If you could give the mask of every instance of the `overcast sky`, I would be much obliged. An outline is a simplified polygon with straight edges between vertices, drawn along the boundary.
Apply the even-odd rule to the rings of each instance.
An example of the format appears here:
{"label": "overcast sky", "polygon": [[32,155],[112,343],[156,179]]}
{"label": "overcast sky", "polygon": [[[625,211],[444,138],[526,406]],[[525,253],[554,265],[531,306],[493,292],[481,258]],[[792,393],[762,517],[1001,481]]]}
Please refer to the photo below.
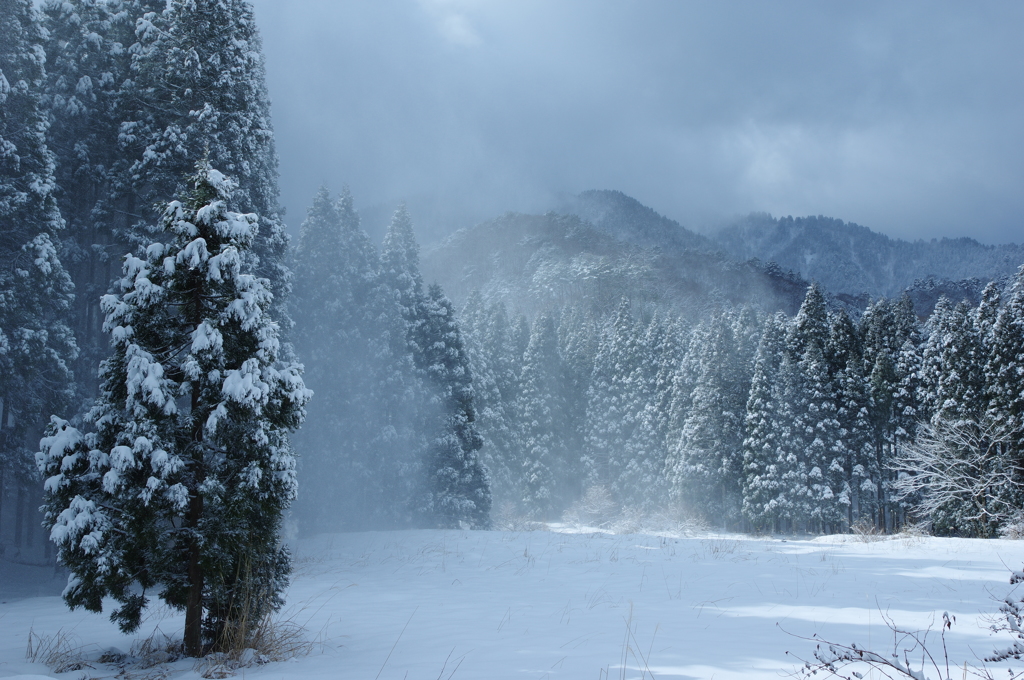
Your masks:
{"label": "overcast sky", "polygon": [[968,235],[988,243],[1024,241],[1024,2],[717,2],[569,0],[253,0],[263,36],[288,222],[295,228],[321,182],[336,190],[348,183],[362,212],[380,222],[381,206],[407,198],[427,243],[448,229],[513,210],[546,210],[560,194],[616,188],[689,227],[698,228],[753,210],[782,215],[822,214],[859,223],[894,237],[919,238]]}

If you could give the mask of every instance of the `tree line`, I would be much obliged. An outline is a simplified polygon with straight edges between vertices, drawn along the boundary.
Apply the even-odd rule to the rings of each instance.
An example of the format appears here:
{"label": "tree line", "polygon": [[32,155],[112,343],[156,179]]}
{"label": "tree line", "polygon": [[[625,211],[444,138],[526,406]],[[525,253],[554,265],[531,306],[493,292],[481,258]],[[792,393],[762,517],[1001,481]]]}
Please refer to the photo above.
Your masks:
{"label": "tree line", "polygon": [[576,309],[510,321],[502,304],[487,306],[478,294],[470,297],[462,313],[476,386],[483,457],[492,472],[495,505],[538,520],[555,520],[591,487],[603,490],[621,507],[644,513],[671,511],[730,529],[764,532],[843,532],[855,526],[890,532],[910,522],[944,535],[989,536],[1014,529],[1020,521],[1022,414],[1024,407],[1024,268],[1003,299],[997,284],[987,286],[978,307],[942,299],[928,319],[918,319],[909,298],[875,300],[855,320],[813,283],[796,315],[765,314],[749,307],[719,307],[697,323],[648,315],[624,301],[613,314],[603,316]]}
{"label": "tree line", "polygon": [[[471,448],[489,476],[492,506],[499,517],[554,521],[592,489],[629,512],[697,517],[728,529],[764,532],[843,532],[856,526],[885,532],[921,522],[938,534],[990,536],[1016,525],[1022,476],[1020,442],[1024,381],[1024,269],[1003,297],[997,283],[987,286],[977,307],[942,299],[927,319],[918,318],[909,297],[874,300],[854,318],[813,283],[796,315],[767,314],[752,306],[713,305],[702,319],[671,318],[625,299],[610,313],[572,305],[528,319],[473,292],[456,318],[439,288],[423,294],[409,216],[398,210],[379,255],[362,231],[348,191],[335,201],[322,189],[310,210],[296,255],[295,317],[312,383],[320,396],[301,434],[311,483],[321,490],[300,501],[300,520],[317,529],[416,526],[416,485],[429,443],[411,424],[433,399],[422,397],[426,347],[453,360],[434,364],[435,385],[457,385],[473,408],[460,411],[481,437]],[[431,321],[431,301],[449,327]],[[330,504],[325,501],[339,488],[347,489]]]}

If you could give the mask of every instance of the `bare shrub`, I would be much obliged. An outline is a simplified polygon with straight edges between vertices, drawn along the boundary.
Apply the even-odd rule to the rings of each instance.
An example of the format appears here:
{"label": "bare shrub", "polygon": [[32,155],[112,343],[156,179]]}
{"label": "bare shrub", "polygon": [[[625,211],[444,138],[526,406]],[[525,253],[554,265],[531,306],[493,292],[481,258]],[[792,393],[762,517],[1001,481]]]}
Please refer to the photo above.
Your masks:
{"label": "bare shrub", "polygon": [[[969,676],[986,680],[993,680],[996,676],[985,664],[1018,661],[1024,658],[1024,600],[1010,592],[1000,602],[999,615],[991,618],[993,632],[1009,634],[1011,642],[1008,646],[995,649],[992,653],[981,659],[983,665],[979,666],[966,661],[950,660],[946,636],[956,618],[943,611],[938,643],[935,639],[935,631],[930,627],[924,630],[909,630],[901,627],[885,613],[880,612],[892,635],[891,647],[880,653],[852,642],[848,644],[824,640],[816,634],[810,638],[799,636],[793,637],[817,643],[810,660],[793,655],[804,664],[793,675],[809,679],[819,675],[849,680],[879,675],[886,678],[906,678],[910,680],[940,680],[952,678],[955,672],[965,678]],[[1008,680],[1024,680],[1024,671],[1003,668],[1007,674],[997,673]],[[1013,571],[1009,581],[1013,586],[1024,582],[1024,571]]]}
{"label": "bare shrub", "polygon": [[81,644],[77,637],[62,628],[52,635],[48,636],[41,636],[35,633],[33,628],[29,629],[26,659],[34,663],[42,663],[56,673],[62,673],[80,670],[92,667],[85,660]]}
{"label": "bare shrub", "polygon": [[[135,668],[146,669],[154,667],[160,664],[172,662],[182,658],[184,651],[182,640],[170,637],[157,628],[150,636],[144,639],[134,641],[129,651],[127,659],[120,660],[111,658],[107,663],[115,663],[126,660],[130,661]],[[105,661],[102,656],[99,661]]]}
{"label": "bare shrub", "polygon": [[606,487],[598,485],[589,487],[580,499],[573,503],[563,516],[565,522],[579,526],[593,526],[603,528],[608,527],[619,515],[620,507],[615,501],[611,493]]}
{"label": "bare shrub", "polygon": [[712,537],[700,541],[700,550],[694,552],[694,557],[706,559],[710,559],[719,560],[735,554],[740,545],[738,541],[720,537]]}
{"label": "bare shrub", "polygon": [[909,523],[904,525],[895,537],[902,542],[905,547],[922,544],[925,538],[931,535],[927,523]]}
{"label": "bare shrub", "polygon": [[629,506],[623,508],[620,514],[612,523],[612,531],[617,534],[632,534],[639,533],[644,529],[646,524],[646,518],[641,508],[634,506]]}
{"label": "bare shrub", "polygon": [[[928,638],[933,635],[933,630],[914,631],[902,629],[883,612],[883,618],[891,632],[893,641],[890,652],[880,653],[859,646],[855,643],[846,644],[827,641],[815,635],[810,638],[795,636],[801,639],[816,642],[812,661],[793,655],[804,664],[797,674],[799,678],[811,678],[821,673],[826,677],[834,677],[846,680],[873,676],[868,674],[873,671],[887,678],[907,678],[913,680],[940,680],[952,677],[945,635],[956,618],[943,613],[939,650],[934,649]],[[991,678],[988,674],[982,675],[975,673],[978,677]],[[965,663],[964,669],[966,677],[967,667]]]}
{"label": "bare shrub", "polygon": [[496,530],[519,532],[532,530],[536,528],[538,523],[531,521],[530,517],[522,511],[518,505],[513,501],[509,500],[505,500],[496,505],[492,510],[491,516],[493,525]]}
{"label": "bare shrub", "polygon": [[291,617],[287,618],[267,614],[255,622],[249,622],[244,617],[234,620],[231,626],[226,627],[217,646],[219,650],[197,660],[193,670],[202,677],[208,679],[220,679],[234,676],[238,670],[307,655],[312,651],[314,644],[308,637],[306,628]]}
{"label": "bare shrub", "polygon": [[884,536],[872,519],[867,517],[861,517],[855,522],[850,527],[852,533],[861,541],[866,543],[883,540]]}
{"label": "bare shrub", "polygon": [[1024,539],[1024,515],[1019,514],[1007,522],[999,529],[999,534],[1001,538],[1016,540]]}

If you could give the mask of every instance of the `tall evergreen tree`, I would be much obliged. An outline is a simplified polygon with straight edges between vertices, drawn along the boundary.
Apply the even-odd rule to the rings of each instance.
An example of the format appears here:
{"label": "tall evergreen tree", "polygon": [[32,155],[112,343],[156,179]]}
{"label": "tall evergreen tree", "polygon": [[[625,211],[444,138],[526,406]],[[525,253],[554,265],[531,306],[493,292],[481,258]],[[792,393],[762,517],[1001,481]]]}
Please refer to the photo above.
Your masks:
{"label": "tall evergreen tree", "polygon": [[260,223],[255,215],[230,212],[226,206],[235,187],[221,173],[201,165],[186,202],[170,202],[161,221],[169,242],[150,244],[144,258],[126,256],[120,294],[107,296],[103,302],[114,352],[102,369],[103,393],[88,418],[96,430],[86,435],[55,417],[36,461],[46,478],[46,521],[63,563],[72,571],[64,597],[68,605],[99,612],[107,595],[119,603],[111,617],[127,632],[139,627],[148,589],[159,586],[161,600],[185,612],[185,652],[198,657],[244,617],[257,618],[280,605],[288,573],[288,554],[278,540],[282,514],[295,495],[295,464],[287,433],[300,425],[310,392],[304,387],[298,364],[278,362],[278,328],[267,314],[272,299],[264,281],[248,271],[244,251],[252,246]]}
{"label": "tall evergreen tree", "polygon": [[415,339],[420,351],[415,357],[417,366],[424,376],[434,407],[427,412],[436,423],[428,434],[430,438],[426,454],[427,485],[425,510],[438,526],[445,528],[488,528],[490,524],[491,497],[489,476],[479,456],[482,440],[476,428],[472,376],[468,359],[451,302],[446,298],[438,285],[433,284],[422,304],[422,322],[416,330]]}
{"label": "tall evergreen tree", "polygon": [[829,333],[829,317],[827,304],[822,290],[816,282],[809,286],[804,299],[793,323],[792,346],[791,350],[795,357],[802,357],[809,344],[816,342],[820,350],[824,350],[828,346]]}
{"label": "tall evergreen tree", "polygon": [[975,324],[979,332],[982,344],[987,352],[991,346],[993,329],[998,316],[1002,300],[1001,290],[994,280],[983,289],[980,302],[974,313]]}
{"label": "tall evergreen tree", "polygon": [[381,278],[394,297],[403,316],[410,325],[415,324],[419,303],[423,297],[423,282],[419,267],[419,247],[414,234],[411,218],[404,204],[398,207],[387,230],[383,244],[381,256]]}
{"label": "tall evergreen tree", "polygon": [[975,325],[973,310],[965,300],[952,309],[941,300],[932,317],[931,332],[924,349],[925,365],[928,371],[924,378],[927,388],[928,409],[933,423],[941,421],[953,424],[969,421],[976,422],[984,411],[983,397],[984,387],[984,363],[980,333]]}
{"label": "tall evergreen tree", "polygon": [[381,426],[382,405],[377,403],[373,382],[377,344],[375,297],[378,255],[362,228],[347,188],[336,203],[324,187],[317,194],[301,229],[295,256],[296,276],[290,311],[296,320],[295,344],[308,372],[307,384],[319,395],[310,407],[305,426],[296,436],[296,444],[302,452],[302,476],[305,488],[297,503],[298,514],[313,529],[364,528],[376,514],[381,481],[379,462],[368,455],[369,444]]}
{"label": "tall evergreen tree", "polygon": [[119,273],[121,255],[131,249],[130,228],[144,212],[151,217],[150,206],[140,206],[135,196],[122,190],[114,170],[124,159],[119,136],[121,123],[138,101],[131,96],[133,47],[137,47],[136,22],[147,13],[163,11],[166,0],[48,0],[42,5],[48,36],[46,46],[48,64],[44,103],[50,122],[48,138],[56,163],[57,199],[67,226],[61,253],[77,290],[72,310],[74,329],[81,351],[75,366],[81,400],[92,399],[98,390],[97,367],[109,350],[108,338],[102,329],[103,315],[99,305],[100,296],[107,293]]}
{"label": "tall evergreen tree", "polygon": [[[489,526],[491,502],[489,475],[478,453],[483,443],[476,426],[471,368],[452,304],[435,285],[425,295],[419,267],[419,249],[408,212],[403,204],[395,213],[384,239],[379,275],[385,352],[391,359],[381,384],[387,405],[405,404],[391,415],[395,426],[411,416],[412,427],[388,427],[389,436],[380,438],[388,455],[398,462],[397,499],[407,498],[422,519],[444,527],[465,526],[480,528]],[[403,355],[410,358],[415,370],[406,372],[396,370]]]}
{"label": "tall evergreen tree", "polygon": [[876,497],[871,504],[877,509],[876,526],[883,530],[892,529],[896,523],[892,513],[894,509],[890,504],[890,483],[893,477],[892,466],[896,456],[898,426],[896,416],[895,395],[899,381],[892,358],[885,352],[878,352],[869,377],[869,394],[871,401],[870,417],[873,455],[870,469],[876,472],[879,479],[874,485],[876,492]]}
{"label": "tall evergreen tree", "polygon": [[875,504],[877,508],[876,525],[883,530],[893,529],[901,520],[902,509],[892,502],[891,488],[895,478],[893,463],[902,444],[906,441],[908,419],[906,397],[896,398],[903,393],[899,387],[913,378],[898,371],[913,370],[911,363],[899,361],[908,342],[916,347],[920,342],[916,316],[910,298],[905,295],[896,301],[878,299],[866,309],[861,321],[861,335],[863,339],[864,366],[868,377],[870,403],[869,418],[871,431],[872,465],[880,478],[874,485],[877,490]]}
{"label": "tall evergreen tree", "polygon": [[1005,434],[1009,442],[1000,453],[1008,463],[1016,469],[1021,476],[1016,485],[1017,489],[1024,488],[1024,264],[1019,268],[1009,293],[1009,298],[1000,309],[990,332],[990,349],[984,371],[985,390],[987,397],[987,418]]}
{"label": "tall evergreen tree", "polygon": [[21,536],[25,511],[37,496],[29,437],[43,426],[47,412],[62,411],[69,407],[74,386],[70,365],[78,350],[65,318],[72,298],[72,284],[58,256],[58,233],[64,225],[55,199],[54,161],[45,139],[47,125],[40,103],[45,58],[42,45],[46,36],[30,0],[0,0],[0,405],[0,504],[7,484],[18,489],[16,536]]}
{"label": "tall evergreen tree", "polygon": [[564,390],[566,426],[564,441],[567,450],[566,459],[566,475],[560,480],[563,487],[562,497],[574,500],[584,492],[582,486],[585,475],[583,464],[586,448],[586,420],[588,397],[593,374],[598,340],[597,326],[592,316],[577,307],[563,310],[558,327],[560,354],[562,361],[563,375],[561,380]]}
{"label": "tall evergreen tree", "polygon": [[586,421],[586,452],[584,458],[584,467],[588,485],[610,487],[617,482],[623,463],[623,453],[633,426],[631,409],[632,405],[635,371],[640,359],[636,354],[635,324],[631,314],[628,300],[622,299],[615,314],[605,325],[595,359],[589,388]]}
{"label": "tall evergreen tree", "polygon": [[546,519],[552,518],[564,503],[558,496],[558,479],[565,473],[566,453],[563,438],[567,426],[561,386],[562,369],[558,349],[558,340],[553,318],[548,314],[542,314],[534,323],[529,345],[523,358],[521,385],[516,413],[519,420],[519,446],[524,509],[530,514]]}
{"label": "tall evergreen tree", "polygon": [[823,352],[815,339],[808,343],[800,364],[806,388],[806,411],[804,417],[804,426],[808,443],[804,452],[808,476],[807,489],[805,494],[811,522],[821,531],[837,528],[837,523],[847,515],[848,494],[843,494],[846,481],[846,471],[843,466],[846,456],[840,430],[833,384],[828,375],[828,367]]}
{"label": "tall evergreen tree", "polygon": [[860,518],[863,492],[871,492],[873,482],[870,471],[871,452],[870,443],[869,402],[860,338],[857,328],[843,310],[831,316],[829,341],[825,352],[836,402],[842,458],[841,465],[847,474],[838,498],[847,508],[847,522],[851,524]]}
{"label": "tall evergreen tree", "polygon": [[[166,11],[146,13],[138,22],[139,45],[133,56],[132,81],[123,88],[124,112],[119,138],[123,149],[117,171],[121,188],[143,212],[161,197],[178,193],[195,163],[203,158],[232,175],[237,185],[230,199],[231,208],[260,215],[259,231],[251,253],[258,273],[270,281],[275,316],[283,319],[290,275],[284,261],[288,244],[278,201],[278,169],[261,41],[251,7],[247,0],[170,0]],[[134,230],[137,239],[145,237]]]}
{"label": "tall evergreen tree", "polygon": [[743,365],[737,352],[732,321],[726,313],[720,312],[709,321],[704,343],[691,343],[691,349],[698,353],[699,370],[691,404],[678,445],[671,482],[682,498],[688,498],[698,512],[728,524],[740,519],[741,501],[744,429],[746,403],[749,397],[750,367]]}
{"label": "tall evergreen tree", "polygon": [[775,384],[785,349],[786,319],[781,312],[766,319],[755,357],[753,375],[746,409],[743,469],[744,473],[742,493],[744,515],[754,529],[760,531],[777,529],[785,499],[780,497],[783,492],[783,468],[778,457],[780,446],[776,411],[777,407]]}
{"label": "tall evergreen tree", "polygon": [[634,507],[646,510],[662,507],[667,500],[668,486],[664,471],[668,453],[669,410],[672,398],[672,385],[681,357],[681,350],[677,341],[674,324],[669,325],[656,316],[648,326],[643,341],[644,351],[641,364],[637,369],[636,424],[628,444],[629,458],[620,477],[620,484],[624,501]]}
{"label": "tall evergreen tree", "polygon": [[511,329],[504,305],[499,303],[486,309],[479,290],[470,295],[461,317],[466,326],[465,340],[474,378],[478,428],[484,443],[479,455],[490,473],[493,500],[495,504],[518,504],[522,495],[518,487],[518,454],[516,430],[516,404],[519,398],[519,372],[521,357],[514,357],[510,335]]}

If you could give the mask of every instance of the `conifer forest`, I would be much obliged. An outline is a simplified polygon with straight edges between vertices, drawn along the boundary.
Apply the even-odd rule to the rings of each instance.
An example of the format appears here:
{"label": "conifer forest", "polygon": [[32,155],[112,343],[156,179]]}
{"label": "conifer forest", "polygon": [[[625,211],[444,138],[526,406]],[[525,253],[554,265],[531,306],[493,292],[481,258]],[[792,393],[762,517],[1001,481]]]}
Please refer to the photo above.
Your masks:
{"label": "conifer forest", "polygon": [[1024,245],[985,245],[969,238],[904,241],[838,219],[751,214],[699,234],[616,190],[562,195],[542,210],[504,212],[422,239],[415,199],[360,212],[360,197],[347,186],[308,186],[309,207],[285,213],[263,47],[252,5],[239,0],[0,0],[0,561],[61,569],[67,606],[108,614],[123,632],[137,631],[157,602],[184,613],[183,653],[200,658],[252,621],[282,609],[292,571],[290,542],[327,534],[405,530],[523,531],[555,523],[579,526],[693,527],[752,536],[890,535],[909,530],[939,537],[994,538],[1024,536]]}

